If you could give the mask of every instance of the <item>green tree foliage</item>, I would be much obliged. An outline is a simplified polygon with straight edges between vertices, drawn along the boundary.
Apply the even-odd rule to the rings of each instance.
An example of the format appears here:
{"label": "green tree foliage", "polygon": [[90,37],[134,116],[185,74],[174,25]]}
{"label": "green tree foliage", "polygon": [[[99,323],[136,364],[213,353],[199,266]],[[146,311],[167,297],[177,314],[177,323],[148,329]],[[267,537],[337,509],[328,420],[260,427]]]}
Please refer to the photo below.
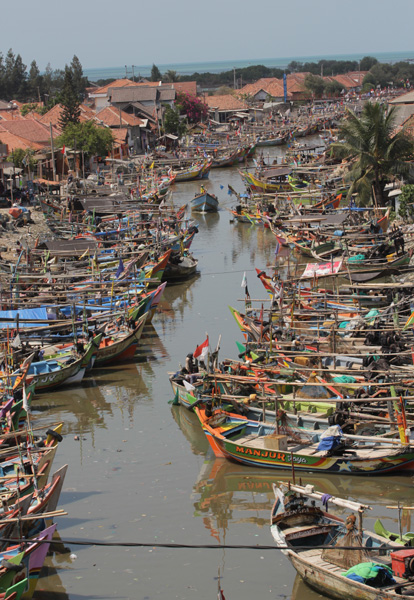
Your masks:
{"label": "green tree foliage", "polygon": [[414,142],[403,130],[394,135],[395,123],[395,107],[387,113],[386,108],[378,103],[373,104],[368,102],[364,106],[360,119],[349,109],[346,121],[340,128],[340,135],[343,141],[332,144],[332,152],[337,156],[352,159],[352,167],[350,171],[351,186],[349,194],[357,192],[362,202],[366,203],[371,198],[381,206],[385,201],[384,186],[394,175],[402,175],[409,172],[409,163],[414,151]]}
{"label": "green tree foliage", "polygon": [[369,56],[365,56],[367,57],[362,58],[359,65],[359,70],[364,71],[369,71],[372,67],[378,63],[378,61],[375,57]]}
{"label": "green tree foliage", "polygon": [[176,105],[181,115],[186,115],[187,119],[189,123],[197,123],[202,121],[206,119],[208,114],[208,108],[206,104],[199,98],[186,93],[178,93],[176,99]]}
{"label": "green tree foliage", "polygon": [[65,70],[64,84],[61,95],[60,101],[62,105],[62,111],[59,120],[60,127],[64,130],[70,122],[71,123],[75,124],[79,123],[80,113],[80,102],[78,93],[73,80],[73,74],[71,69],[66,65]]}
{"label": "green tree foliage", "polygon": [[80,99],[83,99],[85,96],[85,89],[88,85],[88,81],[86,77],[84,77],[83,73],[83,69],[78,57],[74,55],[70,65],[70,68],[72,72],[73,84],[77,94]]}
{"label": "green tree foliage", "polygon": [[161,81],[162,80],[162,76],[160,71],[158,67],[154,64],[152,65],[150,81],[153,82]]}
{"label": "green tree foliage", "polygon": [[325,88],[325,83],[322,77],[312,74],[308,74],[305,78],[304,83],[306,88],[311,92],[313,96],[317,98],[322,96],[324,92]]}
{"label": "green tree foliage", "polygon": [[99,127],[92,121],[78,123],[68,123],[62,134],[57,141],[57,145],[66,146],[72,148],[76,147],[79,150],[84,152],[86,157],[99,156],[104,157],[110,153],[114,139],[110,128],[103,127]]}
{"label": "green tree foliage", "polygon": [[408,184],[401,188],[402,193],[399,197],[399,204],[400,202],[399,211],[399,216],[405,220],[403,221],[408,221],[413,222],[414,218],[414,185]]}
{"label": "green tree foliage", "polygon": [[330,97],[337,96],[341,93],[343,88],[341,84],[335,80],[331,80],[326,83],[324,89],[325,93]]}
{"label": "green tree foliage", "polygon": [[30,66],[28,78],[28,92],[30,95],[30,100],[34,101],[42,98],[44,91],[43,78],[40,73],[38,66],[35,60],[33,60]]}
{"label": "green tree foliage", "polygon": [[163,81],[171,83],[174,82],[178,81],[180,78],[179,74],[174,70],[167,70],[165,74],[164,73]]}
{"label": "green tree foliage", "polygon": [[180,113],[177,107],[172,108],[168,104],[165,108],[164,119],[164,127],[165,133],[169,133],[181,137],[185,134],[186,130],[186,125],[184,121],[180,119]]}
{"label": "green tree foliage", "polygon": [[9,156],[7,160],[13,163],[16,168],[21,168],[27,172],[33,171],[37,163],[37,159],[35,157],[35,151],[32,149],[28,149],[16,148]]}

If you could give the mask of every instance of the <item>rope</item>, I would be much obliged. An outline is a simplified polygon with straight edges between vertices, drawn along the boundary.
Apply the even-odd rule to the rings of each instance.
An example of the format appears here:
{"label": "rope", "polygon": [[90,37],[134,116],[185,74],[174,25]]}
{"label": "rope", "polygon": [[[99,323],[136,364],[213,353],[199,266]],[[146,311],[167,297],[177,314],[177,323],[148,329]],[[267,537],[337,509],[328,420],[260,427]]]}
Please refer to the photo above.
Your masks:
{"label": "rope", "polygon": [[[223,549],[248,550],[303,550],[318,549],[322,550],[332,547],[327,545],[315,546],[293,546],[259,545],[227,544],[187,544],[147,542],[115,542],[92,540],[72,540],[68,539],[56,541],[40,540],[14,539],[0,538],[1,542],[13,543],[13,545],[20,544],[47,543],[59,545],[72,545],[85,546],[108,547],[141,547],[160,548],[183,549],[206,549],[210,550]],[[364,546],[334,546],[338,550],[369,550]],[[396,546],[391,546],[381,545],[381,548],[372,548],[371,551],[396,550]],[[401,545],[401,549],[405,548]]]}

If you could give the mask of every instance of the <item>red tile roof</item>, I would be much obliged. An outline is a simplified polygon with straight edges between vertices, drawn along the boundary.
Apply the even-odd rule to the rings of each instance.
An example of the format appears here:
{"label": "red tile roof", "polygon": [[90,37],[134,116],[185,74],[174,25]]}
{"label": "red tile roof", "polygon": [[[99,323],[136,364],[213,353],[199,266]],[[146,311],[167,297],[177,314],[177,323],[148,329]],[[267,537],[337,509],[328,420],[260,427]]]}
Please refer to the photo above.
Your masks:
{"label": "red tile roof", "polygon": [[134,115],[122,111],[120,116],[120,111],[111,106],[103,109],[93,118],[98,122],[102,122],[106,125],[110,127],[115,127],[119,128],[120,123],[120,119],[123,126],[139,126],[143,124],[142,120]]}
{"label": "red tile roof", "polygon": [[[142,85],[132,81],[128,79],[119,79],[99,88],[94,89],[90,94],[91,95],[99,94],[99,95],[103,94],[107,94],[110,88],[117,88],[124,87]],[[147,85],[149,84],[144,84]]]}
{"label": "red tile roof", "polygon": [[204,99],[209,108],[214,109],[225,111],[240,110],[244,110],[248,109],[248,106],[245,102],[230,94],[222,95],[208,96]]}
{"label": "red tile roof", "polygon": [[112,129],[111,131],[116,143],[120,144],[124,144],[126,140],[128,133],[128,129],[126,128],[120,128],[116,129]]}
{"label": "red tile roof", "polygon": [[174,82],[171,84],[176,91],[176,92],[181,93],[186,93],[196,97],[197,93],[197,82],[195,81],[191,81],[189,82]]}
{"label": "red tile roof", "polygon": [[[62,105],[57,104],[44,115],[36,119],[41,123],[48,125],[51,123],[55,127],[60,130],[59,120],[62,112]],[[80,117],[80,121],[83,122],[87,121],[91,119],[95,116],[95,112],[88,107],[81,103],[80,108],[81,112]]]}
{"label": "red tile roof", "polygon": [[24,150],[31,148],[35,150],[39,150],[45,147],[44,145],[37,143],[28,141],[3,129],[0,124],[0,139],[1,143],[6,144],[8,148],[8,152],[10,153],[16,149],[20,148]]}
{"label": "red tile roof", "polygon": [[[23,139],[25,142],[41,144],[43,146],[50,144],[50,131],[49,127],[32,118],[24,118],[12,121],[4,121],[0,124],[0,128],[5,130]],[[53,137],[58,137],[59,132],[56,128],[52,128],[52,133]]]}

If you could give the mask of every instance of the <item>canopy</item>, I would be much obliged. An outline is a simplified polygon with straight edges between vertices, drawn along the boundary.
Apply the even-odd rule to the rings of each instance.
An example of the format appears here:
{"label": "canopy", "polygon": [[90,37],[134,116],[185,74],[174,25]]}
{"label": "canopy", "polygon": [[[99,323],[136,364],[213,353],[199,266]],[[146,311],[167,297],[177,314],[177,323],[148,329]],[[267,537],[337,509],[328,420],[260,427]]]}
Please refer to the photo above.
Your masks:
{"label": "canopy", "polygon": [[[19,315],[19,327],[26,328],[38,327],[40,325],[36,323],[29,323],[25,322],[25,319],[42,321],[47,321],[48,319],[47,309],[44,307],[39,307],[41,308],[12,310],[0,311],[0,328],[15,328],[17,315]],[[3,319],[10,319],[10,321],[3,321]]]}

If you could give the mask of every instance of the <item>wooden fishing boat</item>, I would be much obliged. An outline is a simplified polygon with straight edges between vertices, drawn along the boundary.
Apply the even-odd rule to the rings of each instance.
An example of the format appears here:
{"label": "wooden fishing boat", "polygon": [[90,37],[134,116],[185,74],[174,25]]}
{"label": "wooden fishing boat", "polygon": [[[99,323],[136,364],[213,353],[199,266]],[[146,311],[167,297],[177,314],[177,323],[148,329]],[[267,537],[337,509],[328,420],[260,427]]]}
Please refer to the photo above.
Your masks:
{"label": "wooden fishing boat", "polygon": [[[407,600],[414,595],[414,584],[410,579],[412,571],[409,562],[414,555],[414,550],[401,550],[401,546],[380,536],[373,532],[363,529],[362,520],[363,513],[372,507],[360,503],[331,496],[324,496],[311,485],[305,487],[289,483],[288,486],[274,486],[276,500],[271,512],[271,533],[276,545],[288,558],[297,572],[310,587],[323,594],[335,599],[342,600],[353,598],[364,600],[387,600],[398,599]],[[315,505],[315,500],[322,502],[325,502],[354,512],[345,520]],[[308,497],[313,501],[310,505],[306,502]]]}
{"label": "wooden fishing boat", "polygon": [[261,193],[267,193],[289,191],[291,188],[288,177],[292,171],[291,167],[280,166],[269,169],[260,172],[260,175],[256,176],[252,173],[245,171],[238,171],[247,187],[254,192]]}
{"label": "wooden fishing boat", "polygon": [[195,212],[217,212],[219,203],[217,197],[213,194],[204,191],[194,197],[191,201],[191,210]]}
{"label": "wooden fishing boat", "polygon": [[147,312],[139,319],[135,328],[131,331],[118,331],[104,337],[97,349],[94,367],[99,367],[117,361],[125,360],[133,358],[143,331],[147,318]]}
{"label": "wooden fishing boat", "polygon": [[173,171],[175,178],[175,183],[190,181],[200,179],[202,179],[207,163],[211,166],[211,162],[212,161],[208,160],[201,163],[197,163],[189,168],[177,171]]}
{"label": "wooden fishing boat", "polygon": [[398,544],[405,546],[414,546],[414,532],[408,532],[401,535],[391,532],[385,528],[380,519],[377,519],[374,524],[374,530],[376,534],[386,539]]}
{"label": "wooden fishing boat", "polygon": [[195,275],[198,263],[198,260],[193,257],[191,253],[186,252],[180,256],[171,258],[164,271],[163,280],[167,282],[174,282],[188,279]]}
{"label": "wooden fishing boat", "polygon": [[311,441],[306,443],[298,442],[298,437],[293,438],[275,433],[275,426],[248,419],[219,409],[211,413],[204,408],[196,407],[195,411],[199,418],[205,434],[216,456],[224,457],[251,466],[278,469],[291,469],[293,464],[295,470],[353,474],[354,475],[376,475],[414,468],[414,451],[410,446],[394,445],[388,442],[355,446],[342,446],[335,455],[335,449],[331,452],[324,449],[321,443],[321,436],[316,432]]}
{"label": "wooden fishing boat", "polygon": [[[9,600],[20,600],[25,590],[28,586],[28,579],[26,578],[8,587],[6,591],[0,593],[0,599]],[[0,582],[1,585],[1,579]]]}
{"label": "wooden fishing boat", "polygon": [[[11,584],[18,583],[22,577],[26,577],[27,584],[21,596],[22,600],[30,600],[34,593],[40,574],[45,559],[56,527],[55,523],[43,531],[24,548],[24,554],[20,563],[23,567],[22,571],[15,573],[15,577]],[[0,553],[0,560],[9,560],[21,553],[21,544],[10,546],[4,551]]]}
{"label": "wooden fishing boat", "polygon": [[[46,390],[55,389],[63,385],[69,385],[77,383],[83,379],[86,368],[95,354],[102,335],[98,334],[88,345],[83,355],[78,358],[71,357],[68,359],[63,358],[61,361],[56,359],[32,362],[27,373],[27,384],[36,384],[36,392],[42,392]],[[11,382],[15,383],[20,377],[21,370],[19,369],[9,375]]]}

